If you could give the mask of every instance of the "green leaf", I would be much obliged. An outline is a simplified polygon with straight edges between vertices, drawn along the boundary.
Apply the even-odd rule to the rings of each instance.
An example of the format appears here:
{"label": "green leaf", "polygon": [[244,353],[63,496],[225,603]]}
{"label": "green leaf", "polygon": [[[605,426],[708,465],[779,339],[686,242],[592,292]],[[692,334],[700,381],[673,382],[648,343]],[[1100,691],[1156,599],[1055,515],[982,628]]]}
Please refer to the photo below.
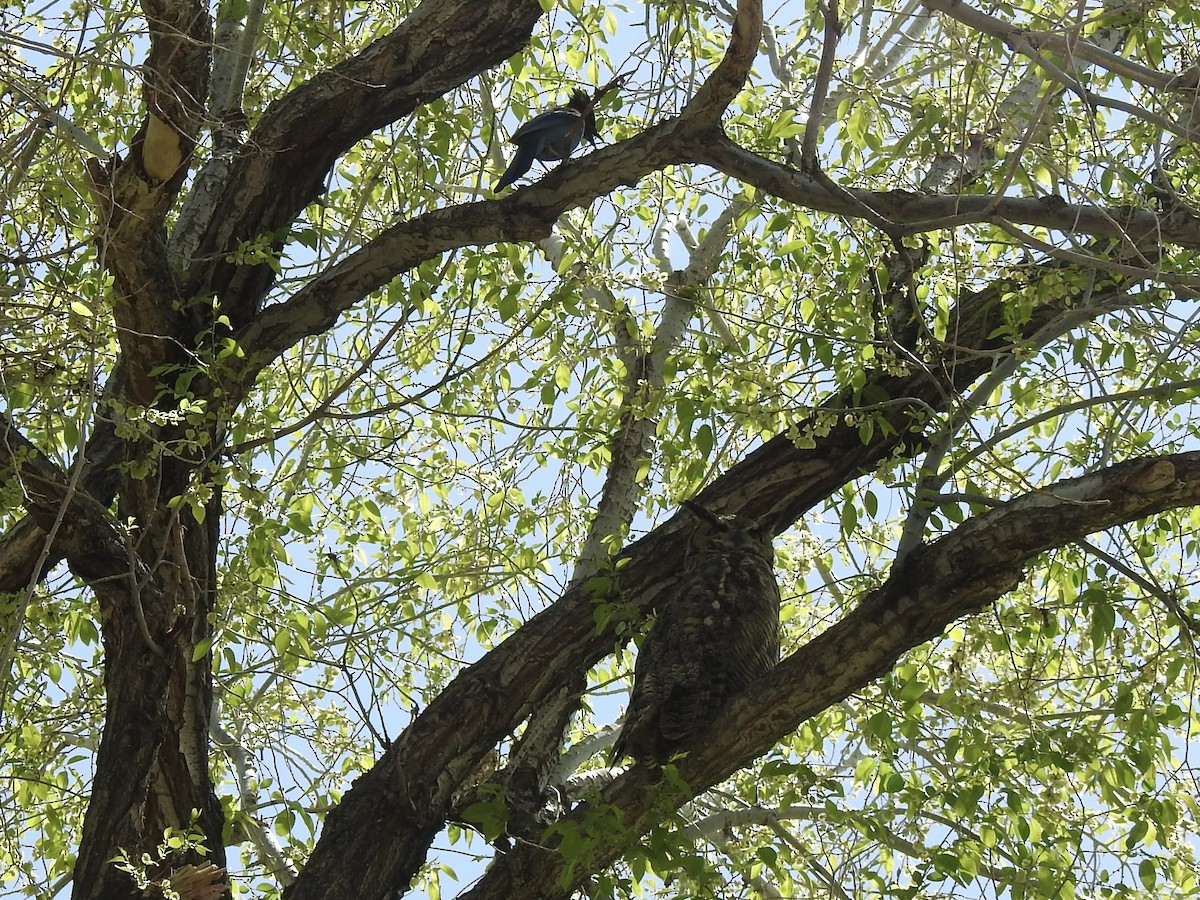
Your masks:
{"label": "green leaf", "polygon": [[201,640],[193,647],[191,657],[192,663],[197,662],[205,657],[209,653],[214,639],[210,636]]}

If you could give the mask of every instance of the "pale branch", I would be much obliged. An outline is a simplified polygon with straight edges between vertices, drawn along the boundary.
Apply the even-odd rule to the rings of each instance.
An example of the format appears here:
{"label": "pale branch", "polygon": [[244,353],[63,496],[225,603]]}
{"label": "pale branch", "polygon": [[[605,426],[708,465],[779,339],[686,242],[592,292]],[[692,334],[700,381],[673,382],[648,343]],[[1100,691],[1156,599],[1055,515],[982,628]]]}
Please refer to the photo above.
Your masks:
{"label": "pale branch", "polygon": [[[622,401],[616,430],[610,441],[610,461],[600,497],[568,583],[572,587],[581,585],[602,571],[606,563],[622,546],[626,532],[640,504],[645,482],[638,483],[636,477],[643,460],[653,456],[655,441],[654,427],[657,417],[647,418],[645,382],[650,361],[639,343],[628,332],[629,316],[617,314],[617,303],[608,286],[602,283],[594,287],[586,284],[583,292],[612,316],[610,331],[616,355],[623,363],[621,390]],[[561,263],[564,248],[556,233],[540,243],[549,261],[558,269]],[[579,691],[561,699],[575,708],[584,685],[577,684]],[[581,261],[577,269],[586,274],[587,263]],[[553,748],[556,753],[561,740],[561,730]],[[576,234],[575,240],[581,243],[581,236]],[[564,728],[570,713],[562,721]]]}
{"label": "pale branch", "polygon": [[[611,461],[588,537],[571,580],[572,585],[581,584],[601,570],[604,563],[621,549],[619,540],[629,527],[646,487],[646,481],[637,477],[653,459],[661,408],[656,399],[663,395],[666,365],[670,356],[677,348],[695,311],[695,307],[686,297],[695,287],[670,276],[652,345],[648,350],[638,350],[624,372],[622,388],[622,404],[617,431],[611,442]],[[671,269],[664,236],[670,223],[666,219],[660,225],[655,243],[661,268]],[[618,350],[623,349],[625,337],[620,334],[616,340]],[[623,323],[618,322],[615,332],[619,332]]]}
{"label": "pale branch", "polygon": [[296,870],[286,856],[274,833],[259,820],[256,813],[261,804],[260,795],[260,778],[256,763],[252,755],[237,738],[223,727],[220,721],[218,702],[214,699],[209,728],[214,744],[226,754],[232,767],[240,804],[245,816],[239,823],[257,850],[267,870],[285,887],[296,878]]}
{"label": "pale branch", "polygon": [[[861,14],[864,25],[859,31],[860,41],[852,65],[860,70],[855,77],[863,82],[877,82],[894,71],[920,38],[932,17],[926,14],[911,16],[921,0],[908,0],[908,4],[889,18],[890,24],[868,49],[865,45],[869,38],[869,9]],[[763,45],[772,74],[778,79],[785,92],[783,109],[803,112],[810,123],[803,134],[807,137],[814,126],[813,105],[823,106],[823,111],[816,121],[817,130],[833,121],[840,103],[858,88],[843,86],[831,92],[826,100],[819,104],[814,100],[810,101],[808,111],[796,105],[789,60],[796,55],[796,48],[784,54],[780,51],[775,31],[768,21],[763,27]],[[800,144],[793,136],[785,139],[787,149],[786,158],[798,167],[802,166]],[[914,20],[889,52],[883,54],[884,49],[910,16]],[[833,51],[827,36],[822,58],[822,66]],[[822,79],[819,75],[812,87],[814,97],[820,93]]]}
{"label": "pale branch", "polygon": [[[970,700],[970,709],[986,712],[1004,722],[1026,727],[1038,722],[1087,717],[1091,719],[1104,711],[1092,708],[1084,712],[1032,716],[1028,713],[1009,704],[991,701],[982,696],[973,696]],[[960,708],[964,705],[961,695],[949,691],[944,694],[932,691],[924,691],[920,697],[920,702],[927,707],[938,709],[950,715],[961,714],[952,712],[951,705],[943,701],[948,699]],[[944,759],[931,758],[932,754],[924,753],[918,742],[913,742],[910,748],[913,752],[919,753],[944,776],[949,779],[952,775]]]}
{"label": "pale branch", "polygon": [[[894,73],[903,59],[907,56],[922,38],[931,21],[931,16],[915,13],[921,0],[908,0],[905,6],[894,15],[889,16],[891,21],[884,32],[870,49],[865,51],[861,47],[854,62],[863,68],[868,80],[877,82]],[[880,61],[880,57],[888,43],[899,32],[900,37]],[[848,88],[835,95],[834,108],[838,107]],[[912,21],[901,33],[902,22],[911,17]]]}
{"label": "pale branch", "polygon": [[[652,345],[648,350],[634,349],[623,318],[617,320],[612,332],[618,353],[628,352],[631,363],[623,374],[622,407],[611,443],[611,460],[597,506],[568,585],[583,590],[619,550],[647,487],[644,473],[653,459],[662,409],[656,399],[663,395],[667,365],[696,313],[695,294],[702,292],[728,240],[734,204],[729,206],[706,236],[704,245],[695,244],[688,268],[672,271],[666,236],[674,221],[669,216],[660,223],[654,243],[660,266],[669,276]],[[552,697],[537,706],[506,767],[511,830],[522,837],[533,828],[540,833],[546,791],[561,789],[553,777],[564,731],[579,704],[586,685],[583,671],[576,673]],[[561,243],[549,238],[542,243],[556,269],[560,260]],[[594,290],[603,304],[615,309],[615,301],[603,286]],[[523,826],[514,820],[523,816]]]}
{"label": "pale branch", "polygon": [[[808,718],[855,693],[889,671],[903,654],[937,637],[955,621],[985,608],[1019,585],[1025,567],[1036,555],[1096,532],[1173,509],[1185,509],[1200,505],[1200,451],[1126,462],[1032,491],[971,519],[914,554],[879,587],[865,595],[857,608],[777,666],[737,699],[678,764],[678,779],[661,780],[650,768],[634,768],[559,824],[559,831],[578,827],[587,841],[589,866],[573,866],[552,847],[523,843],[496,861],[476,886],[462,896],[471,900],[497,900],[515,895],[542,900],[565,900],[589,873],[614,862],[637,837],[668,812],[766,752]],[[611,809],[623,828],[588,829],[588,814],[598,809]]]}
{"label": "pale branch", "polygon": [[[612,745],[619,732],[619,726],[615,724],[598,729],[596,732],[585,736],[564,751],[560,757],[554,776],[559,783],[566,783],[575,774],[581,765]],[[596,773],[588,772],[578,777],[591,778]],[[574,798],[578,798],[578,792],[570,794]]]}
{"label": "pale branch", "polygon": [[817,158],[817,147],[821,122],[823,118],[836,55],[836,49],[842,30],[838,17],[838,0],[823,0],[819,5],[824,21],[824,36],[820,60],[812,89],[813,93],[801,148],[800,166],[803,171],[815,172],[821,167]]}
{"label": "pale branch", "polygon": [[[594,278],[585,278],[580,286],[583,297],[593,303],[603,316],[598,316],[601,325],[610,333],[616,357],[627,373],[635,371],[643,348],[636,336],[639,332],[637,321],[628,308],[622,305],[608,283]],[[560,229],[569,229],[569,237],[578,247],[583,245],[585,237],[564,218],[555,227],[551,235],[539,243],[547,258],[557,269],[566,252]],[[580,272],[586,271],[580,263]]]}
{"label": "pale branch", "polygon": [[1012,25],[973,7],[962,0],[920,0],[924,6],[953,18],[975,31],[994,37],[1016,52],[1028,57],[1042,66],[1046,61],[1039,51],[1044,48],[1055,51],[1070,60],[1080,60],[1100,67],[1120,77],[1132,80],[1151,88],[1169,91],[1180,90],[1174,77],[1131,61],[1077,36],[1065,36],[1056,32],[1036,31]]}
{"label": "pale branch", "polygon": [[[240,25],[233,14],[238,5],[230,0],[224,0],[218,14],[209,107],[209,112],[218,126],[225,125],[230,117],[240,112],[246,83],[260,36],[265,0],[252,0],[246,8],[244,25]],[[221,149],[221,141],[218,133],[217,150]]]}
{"label": "pale branch", "polygon": [[[764,21],[762,32],[762,39],[763,50],[772,73],[779,82],[782,89],[781,113],[798,111],[791,69],[780,50],[775,30],[768,21]],[[784,139],[787,149],[787,159],[794,161],[799,159],[799,143],[794,135],[789,135]]]}
{"label": "pale branch", "polygon": [[181,269],[186,269],[191,263],[196,254],[206,226],[214,210],[224,183],[231,173],[235,155],[234,147],[227,147],[223,150],[214,152],[198,173],[190,190],[185,197],[176,225],[169,238],[168,247],[173,263]]}
{"label": "pale branch", "polygon": [[190,265],[219,197],[224,183],[231,173],[237,153],[244,143],[244,134],[247,124],[241,104],[260,29],[264,0],[253,0],[247,11],[245,25],[240,25],[234,14],[236,0],[223,0],[218,9],[214,38],[212,75],[207,107],[209,130],[213,137],[211,155],[197,174],[191,188],[186,195],[167,245],[177,265],[185,271]]}
{"label": "pale branch", "polygon": [[663,219],[655,233],[654,247],[659,266],[668,276],[662,305],[650,350],[636,354],[633,368],[627,368],[623,385],[624,409],[621,415],[619,431],[612,443],[612,460],[590,536],[590,553],[580,554],[584,569],[573,576],[572,584],[584,580],[599,570],[600,562],[611,558],[620,548],[604,539],[625,533],[638,506],[637,498],[645,491],[645,479],[639,481],[638,474],[653,459],[657,429],[662,410],[656,399],[663,395],[667,365],[670,357],[676,350],[696,312],[695,296],[703,292],[729,238],[732,212],[738,205],[730,204],[718,218],[706,236],[704,244],[695,244],[686,269],[672,269],[667,246],[667,232],[677,226],[679,220],[669,216]]}
{"label": "pale branch", "polygon": [[[864,48],[867,37],[867,13],[863,16],[864,26],[860,34],[860,47],[851,63],[859,70],[854,74],[856,83],[878,83],[894,72],[917,44],[933,18],[927,14],[913,15],[921,0],[907,0],[906,6],[889,16],[889,25],[869,49]],[[828,111],[821,122],[822,127],[830,123],[844,100],[858,90],[855,83],[846,82],[840,87],[831,92],[825,106]],[[788,151],[785,158],[792,164],[799,167],[800,159],[794,140],[789,138],[787,143]],[[899,32],[904,21],[911,17],[912,21],[885,55],[884,50],[890,40]]]}
{"label": "pale branch", "polygon": [[[836,575],[819,548],[815,548],[809,557],[810,561],[820,577],[824,588],[837,605],[842,605],[846,599],[840,580]],[[811,533],[805,533],[811,543]]]}
{"label": "pale branch", "polygon": [[[689,251],[689,260],[683,274],[684,282],[707,289],[709,282],[721,262],[737,219],[751,209],[752,204],[742,199],[735,199],[726,205],[716,217],[701,240],[697,241],[684,218],[675,219],[675,229]],[[705,290],[704,303],[699,297],[695,302],[706,315],[715,335],[729,348],[737,348],[739,344],[720,309],[716,306],[710,291]]]}
{"label": "pale branch", "polygon": [[650,244],[651,252],[659,272],[665,276],[669,276],[674,269],[670,258],[669,243],[670,234],[674,229],[674,222],[675,218],[673,214],[667,214],[661,216],[651,235]]}

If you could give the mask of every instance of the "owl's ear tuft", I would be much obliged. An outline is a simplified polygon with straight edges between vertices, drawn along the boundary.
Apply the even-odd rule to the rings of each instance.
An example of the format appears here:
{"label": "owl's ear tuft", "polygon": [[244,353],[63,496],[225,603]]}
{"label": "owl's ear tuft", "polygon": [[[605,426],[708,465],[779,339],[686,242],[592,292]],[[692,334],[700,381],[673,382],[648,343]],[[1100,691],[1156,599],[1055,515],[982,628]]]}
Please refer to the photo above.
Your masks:
{"label": "owl's ear tuft", "polygon": [[770,518],[755,520],[755,531],[768,540],[773,540],[775,533],[774,523]]}
{"label": "owl's ear tuft", "polygon": [[681,505],[699,519],[715,526],[722,526],[725,524],[717,515],[695,501],[689,500],[684,500]]}

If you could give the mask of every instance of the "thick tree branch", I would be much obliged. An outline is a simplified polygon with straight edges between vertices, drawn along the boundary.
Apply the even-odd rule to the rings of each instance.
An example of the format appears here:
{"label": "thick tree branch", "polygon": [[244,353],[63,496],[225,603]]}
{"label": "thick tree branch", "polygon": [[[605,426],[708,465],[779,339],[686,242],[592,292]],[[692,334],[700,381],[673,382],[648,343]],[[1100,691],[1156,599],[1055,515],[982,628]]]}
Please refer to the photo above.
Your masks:
{"label": "thick tree branch", "polygon": [[1159,241],[1193,249],[1200,248],[1200,217],[1182,213],[1162,216],[1146,208],[1069,204],[1056,197],[1026,199],[992,195],[961,195],[927,196],[899,190],[881,192],[848,187],[834,193],[822,186],[818,179],[744,149],[722,134],[697,147],[693,159],[779,198],[804,207],[854,218],[862,217],[864,207],[900,226],[901,234],[913,234],[977,222],[1004,220],[1075,234],[1082,234],[1120,239],[1135,247],[1147,241]]}
{"label": "thick tree branch", "polygon": [[[904,227],[899,232],[915,233],[972,222],[1008,220],[1074,233],[1118,238],[1133,244],[1152,238],[1200,248],[1200,218],[1182,214],[1162,217],[1147,209],[1071,205],[1052,198],[1031,200],[981,195],[923,196],[903,191],[875,192],[853,188],[831,192],[816,179],[742,149],[710,125],[677,118],[664,122],[631,139],[564,164],[538,182],[498,200],[476,202],[433,211],[389,227],[363,247],[321,273],[287,301],[268,308],[236,336],[249,358],[240,380],[247,387],[264,367],[301,339],[328,329],[353,303],[434,255],[464,246],[546,238],[561,214],[672,163],[701,161],[780,198],[805,207],[858,218],[867,210]],[[1190,284],[1193,278],[1181,276],[1173,280]]]}
{"label": "thick tree branch", "polygon": [[182,182],[203,121],[208,92],[212,31],[207,5],[196,0],[143,0],[142,9],[150,29],[150,50],[145,66],[144,93],[148,115],[139,140],[135,138],[133,154],[151,181],[170,184],[172,199]]}
{"label": "thick tree branch", "polygon": [[[17,481],[31,517],[45,534],[54,534],[60,551],[65,553],[73,572],[92,587],[104,612],[101,623],[106,647],[104,678],[107,707],[106,724],[76,867],[76,897],[117,897],[128,891],[121,875],[109,865],[107,852],[137,829],[127,813],[145,798],[148,773],[157,764],[160,778],[167,777],[168,765],[162,761],[159,742],[145,738],[161,718],[160,700],[173,673],[161,650],[171,639],[160,628],[148,631],[146,610],[171,608],[125,533],[105,507],[84,491],[77,490],[67,477],[13,426],[6,416],[0,414],[0,477]],[[110,639],[120,629],[126,640]],[[121,727],[115,723],[137,723],[138,727]]]}
{"label": "thick tree branch", "polygon": [[[56,540],[42,559],[46,534],[32,516],[25,516],[0,537],[0,593],[19,591],[44,578],[51,568],[65,557],[65,552]],[[115,420],[110,416],[96,416],[93,430],[82,451],[85,457],[82,467],[80,484],[84,490],[104,507],[108,507],[116,493],[119,479],[116,467],[124,455],[124,444],[116,437]],[[127,367],[123,360],[117,363],[104,389],[104,398],[122,392]]]}
{"label": "thick tree branch", "polygon": [[698,119],[716,124],[725,110],[746,82],[762,36],[763,16],[761,0],[738,0],[730,41],[723,59],[682,111],[681,116],[684,120]]}
{"label": "thick tree branch", "polygon": [[119,341],[130,368],[131,400],[146,406],[155,400],[157,384],[150,372],[177,358],[184,347],[190,349],[190,330],[183,323],[179,293],[164,254],[164,220],[186,176],[201,124],[208,89],[211,25],[205,5],[191,0],[145,0],[143,8],[150,30],[150,49],[144,69],[145,118],[124,161],[115,154],[104,163],[94,157],[87,162],[88,183],[96,207],[102,264],[112,273],[120,289],[113,311]]}
{"label": "thick tree branch", "polygon": [[503,241],[542,240],[550,235],[554,224],[565,211],[593,202],[596,198],[671,164],[689,160],[703,134],[689,129],[704,128],[716,135],[711,124],[675,118],[653,127],[631,139],[561,165],[542,180],[498,200],[480,201],[432,211],[389,227],[359,249],[320,273],[287,301],[267,308],[237,334],[236,339],[247,353],[247,364],[238,378],[246,389],[260,371],[302,338],[326,331],[346,309],[400,274],[441,253],[464,246],[482,246]]}
{"label": "thick tree branch", "polygon": [[[359,778],[326,820],[322,837],[303,872],[285,896],[290,900],[331,897],[332,884],[370,900],[403,887],[418,872],[434,834],[441,828],[459,786],[477,769],[485,755],[574,673],[591,667],[620,640],[613,629],[596,630],[592,598],[575,588],[454,679],[366,774]],[[921,445],[931,410],[946,409],[954,397],[1014,346],[1002,338],[1005,295],[1022,287],[1009,283],[962,297],[947,326],[956,343],[928,365],[903,375],[875,374],[861,391],[833,397],[806,422],[768,442],[703,491],[699,500],[712,510],[744,513],[773,523],[779,533],[839,486],[872,470],[904,443],[908,455]],[[641,612],[668,596],[681,569],[684,546],[682,527],[674,518],[624,550],[618,563],[620,600]],[[1076,295],[1068,292],[1036,310],[1022,328],[1031,337],[1069,309],[1104,300],[1092,281]],[[845,413],[868,397],[881,423],[864,443],[856,422]],[[808,449],[797,447],[797,438],[811,433],[825,435]],[[465,721],[460,710],[470,708],[479,712]],[[1035,285],[1041,272],[1031,271],[1028,282]]]}
{"label": "thick tree branch", "polygon": [[269,106],[231,167],[197,247],[191,282],[221,296],[236,328],[248,324],[274,278],[269,265],[238,265],[226,259],[240,242],[287,228],[298,213],[324,191],[325,180],[338,157],[364,137],[462,84],[522,49],[543,11],[536,0],[479,3],[474,0],[425,0],[400,26],[347,61],[316,77]]}
{"label": "thick tree branch", "polygon": [[128,541],[109,511],[86,492],[75,489],[66,473],[39,451],[4,414],[0,413],[0,479],[16,481],[22,493],[27,511],[40,530],[44,541],[46,533],[55,532],[58,546],[67,558],[73,570],[84,580],[101,583],[122,577],[127,571]]}
{"label": "thick tree branch", "polygon": [[[1026,494],[970,520],[946,536],[922,548],[844,618],[787,659],[748,690],[678,766],[678,776],[687,789],[665,782],[654,783],[657,775],[648,769],[633,769],[559,826],[580,828],[588,840],[588,864],[571,869],[554,849],[525,842],[495,862],[476,888],[462,895],[470,900],[489,900],[513,897],[566,900],[590,873],[613,862],[629,847],[630,835],[642,834],[654,820],[765,753],[807,719],[856,692],[890,670],[904,653],[939,636],[953,621],[981,610],[1018,585],[1025,566],[1036,554],[1113,526],[1167,511],[1200,505],[1200,452],[1123,463]],[[588,830],[587,822],[596,809],[604,810],[608,828]],[[610,804],[622,828],[611,827]]]}
{"label": "thick tree branch", "polygon": [[[269,308],[245,326],[237,340],[253,359],[242,383],[247,384],[265,365],[302,338],[326,330],[352,303],[430,257],[463,246],[482,246],[500,241],[540,240],[549,236],[555,222],[567,210],[589,204],[598,197],[671,164],[689,160],[706,135],[716,134],[720,116],[748,75],[761,30],[761,4],[755,0],[742,0],[727,54],[679,117],[659,124],[632,139],[563,165],[536,184],[494,201],[470,203],[429,212],[387,228],[367,244],[318,276],[289,300]],[[250,142],[257,145],[267,138],[261,125]]]}

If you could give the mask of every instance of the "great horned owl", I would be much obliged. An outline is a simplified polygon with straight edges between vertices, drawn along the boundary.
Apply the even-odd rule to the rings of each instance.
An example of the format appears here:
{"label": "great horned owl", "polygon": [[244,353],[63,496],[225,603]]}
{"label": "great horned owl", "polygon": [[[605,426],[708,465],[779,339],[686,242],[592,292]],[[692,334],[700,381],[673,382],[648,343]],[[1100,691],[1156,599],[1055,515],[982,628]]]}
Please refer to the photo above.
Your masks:
{"label": "great horned owl", "polygon": [[641,646],[635,667],[633,689],[622,729],[613,747],[612,763],[628,755],[641,764],[660,765],[712,721],[724,705],[779,661],[780,592],[775,578],[772,533],[764,526],[746,517],[716,515],[693,502],[683,503],[699,520],[688,546],[683,573],[676,592],[659,611],[655,623]]}

